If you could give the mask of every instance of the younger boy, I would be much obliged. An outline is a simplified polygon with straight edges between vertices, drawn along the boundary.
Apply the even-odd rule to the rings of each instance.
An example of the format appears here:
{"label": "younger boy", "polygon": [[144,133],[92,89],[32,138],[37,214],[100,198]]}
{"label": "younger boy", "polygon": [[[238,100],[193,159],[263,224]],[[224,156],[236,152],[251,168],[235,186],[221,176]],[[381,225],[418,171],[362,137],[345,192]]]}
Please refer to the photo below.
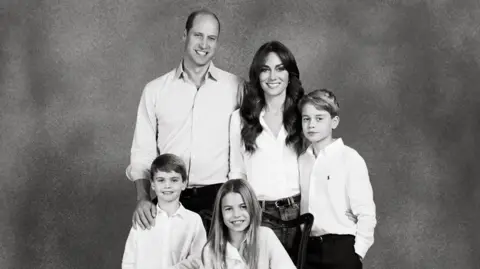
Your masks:
{"label": "younger boy", "polygon": [[131,228],[126,244],[122,262],[122,269],[154,269],[177,268],[192,268],[197,266],[200,259],[202,249],[206,241],[206,232],[201,219],[198,214],[184,208],[179,201],[180,194],[187,187],[186,169],[182,159],[172,154],[162,154],[153,161],[150,171],[151,187],[158,197],[157,214],[154,220],[156,224],[150,229],[143,230]]}
{"label": "younger boy", "polygon": [[[353,149],[345,145],[341,138],[332,139],[332,130],[339,125],[339,105],[333,93],[323,89],[311,92],[303,97],[298,104],[302,117],[302,127],[305,138],[311,143],[306,152],[299,157],[301,197],[301,214],[308,212],[314,214],[314,221],[307,249],[306,269],[315,268],[329,269],[333,268],[352,269],[361,269],[363,259],[374,240],[374,229],[376,225],[375,205],[373,199],[373,193],[369,178],[367,167],[363,158]],[[357,222],[348,216],[344,213],[351,210],[357,218]]]}

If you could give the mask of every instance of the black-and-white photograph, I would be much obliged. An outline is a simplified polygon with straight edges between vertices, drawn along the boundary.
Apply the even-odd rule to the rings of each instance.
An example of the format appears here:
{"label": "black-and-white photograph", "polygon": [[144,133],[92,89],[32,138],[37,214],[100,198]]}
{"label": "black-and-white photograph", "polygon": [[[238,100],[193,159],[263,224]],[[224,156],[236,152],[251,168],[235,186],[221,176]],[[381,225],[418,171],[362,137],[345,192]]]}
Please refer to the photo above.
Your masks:
{"label": "black-and-white photograph", "polygon": [[0,13],[0,268],[5,269],[116,269],[474,269],[480,267],[480,161],[480,102],[480,2],[476,0],[404,0],[364,1],[326,0],[133,0],[35,1],[1,0]]}

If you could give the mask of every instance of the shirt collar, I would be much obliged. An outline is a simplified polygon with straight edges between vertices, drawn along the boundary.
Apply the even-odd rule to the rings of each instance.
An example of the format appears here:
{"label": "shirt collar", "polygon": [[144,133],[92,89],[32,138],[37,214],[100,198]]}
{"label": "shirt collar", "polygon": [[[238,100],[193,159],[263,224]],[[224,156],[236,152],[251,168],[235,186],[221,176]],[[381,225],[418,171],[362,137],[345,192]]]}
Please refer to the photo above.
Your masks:
{"label": "shirt collar", "polygon": [[[343,149],[344,145],[342,138],[336,138],[332,143],[328,145],[323,149],[321,151],[318,155],[322,154],[326,156],[330,156],[335,154],[339,152]],[[310,145],[307,149],[307,153],[308,153],[313,156],[314,156],[313,145]]]}
{"label": "shirt collar", "polygon": [[[259,119],[260,125],[265,129],[269,129],[264,119],[264,116],[266,112],[264,107],[260,112]],[[283,124],[282,123],[279,134],[277,135],[277,139],[281,139],[283,140],[286,138],[287,134],[287,132]]]}
{"label": "shirt collar", "polygon": [[[212,63],[214,62],[210,62],[210,64],[208,68],[206,73],[206,77],[208,77],[214,80],[214,81],[218,81],[219,77],[219,71],[217,67]],[[182,60],[176,70],[175,75],[175,79],[178,79],[185,75],[187,75],[186,74],[183,68],[183,62]]]}
{"label": "shirt collar", "polygon": [[[174,216],[178,216],[182,218],[182,219],[186,219],[185,218],[187,212],[186,210],[180,202],[180,204],[178,208],[174,214],[172,214],[172,218]],[[157,209],[158,213],[164,213],[166,216],[167,214],[163,209],[162,210],[158,204],[157,205]]]}
{"label": "shirt collar", "polygon": [[[245,263],[245,262],[238,249],[234,247],[231,243],[227,241],[226,248],[226,256],[228,259],[237,260],[242,262]],[[245,244],[246,239],[244,240],[243,240],[241,244]]]}

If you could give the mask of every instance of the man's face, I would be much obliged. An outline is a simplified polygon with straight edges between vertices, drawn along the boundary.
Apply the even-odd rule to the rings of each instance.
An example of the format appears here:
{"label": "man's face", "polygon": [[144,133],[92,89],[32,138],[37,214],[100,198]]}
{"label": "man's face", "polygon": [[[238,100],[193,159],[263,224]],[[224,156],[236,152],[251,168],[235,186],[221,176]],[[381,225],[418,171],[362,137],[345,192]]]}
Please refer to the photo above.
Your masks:
{"label": "man's face", "polygon": [[194,19],[192,27],[189,31],[184,33],[185,45],[185,60],[195,67],[201,67],[209,64],[216,51],[217,43],[219,32],[219,27],[217,21],[212,15],[200,14]]}

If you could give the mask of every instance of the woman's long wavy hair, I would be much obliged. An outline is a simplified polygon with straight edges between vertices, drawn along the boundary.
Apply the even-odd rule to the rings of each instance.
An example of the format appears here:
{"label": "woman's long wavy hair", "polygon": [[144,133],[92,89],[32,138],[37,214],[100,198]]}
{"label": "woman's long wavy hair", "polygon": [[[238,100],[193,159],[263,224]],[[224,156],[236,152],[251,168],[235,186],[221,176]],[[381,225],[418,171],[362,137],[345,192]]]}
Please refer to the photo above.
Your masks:
{"label": "woman's long wavy hair", "polygon": [[[222,185],[218,192],[215,200],[211,224],[208,239],[202,251],[202,260],[203,264],[208,264],[214,267],[208,269],[223,269],[226,265],[226,246],[229,235],[228,229],[224,223],[222,211],[222,199],[229,193],[237,193],[241,195],[249,213],[250,217],[250,223],[245,232],[245,245],[241,254],[246,262],[249,269],[256,269],[258,262],[259,249],[258,244],[258,232],[261,222],[261,209],[255,193],[247,181],[240,179],[227,180],[228,181]],[[208,255],[211,259],[209,262],[205,261],[205,251],[209,251],[212,255]]]}
{"label": "woman's long wavy hair", "polygon": [[257,147],[256,139],[263,129],[259,119],[261,111],[265,108],[266,104],[264,92],[261,86],[259,77],[263,66],[264,66],[267,55],[272,52],[277,54],[289,75],[289,83],[286,90],[286,98],[283,107],[283,126],[287,132],[286,145],[292,147],[299,156],[304,150],[304,143],[302,138],[301,115],[297,108],[297,104],[304,94],[304,90],[301,84],[299,70],[295,59],[292,53],[285,45],[278,41],[271,41],[264,44],[259,48],[254,57],[249,72],[249,82],[245,82],[245,90],[243,99],[240,108],[240,114],[242,121],[241,137],[246,151],[253,155]]}

